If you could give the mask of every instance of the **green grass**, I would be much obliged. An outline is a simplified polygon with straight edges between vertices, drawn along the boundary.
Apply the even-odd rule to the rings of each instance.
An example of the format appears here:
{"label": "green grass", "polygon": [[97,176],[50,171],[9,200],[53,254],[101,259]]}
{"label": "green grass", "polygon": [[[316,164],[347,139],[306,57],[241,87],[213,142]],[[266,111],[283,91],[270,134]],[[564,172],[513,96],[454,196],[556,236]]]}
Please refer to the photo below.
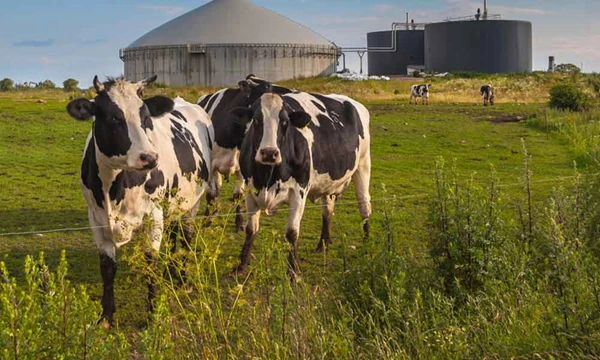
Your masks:
{"label": "green grass", "polygon": [[[408,265],[416,266],[415,272],[429,273],[433,267],[426,240],[432,231],[427,227],[429,198],[435,192],[434,173],[436,159],[443,157],[448,167],[454,166],[462,183],[472,175],[476,185],[484,186],[488,183],[491,166],[495,169],[503,192],[506,211],[515,213],[512,204],[524,200],[522,138],[531,157],[533,200],[540,209],[555,187],[565,183],[560,177],[573,176],[573,162],[578,159],[580,166],[593,165],[591,160],[582,156],[566,137],[536,125],[543,122],[544,104],[534,103],[524,104],[500,103],[491,108],[473,104],[433,103],[429,106],[409,106],[405,101],[378,100],[365,103],[371,112],[372,154],[373,239],[384,239],[389,232],[385,225],[393,221],[394,239]],[[50,93],[0,95],[0,233],[31,231],[87,226],[87,210],[79,189],[79,169],[83,147],[91,123],[73,121],[65,112],[68,94]],[[334,245],[326,255],[314,253],[320,231],[320,210],[316,204],[308,204],[301,227],[300,252],[304,282],[317,293],[321,287],[325,292],[324,298],[334,304],[342,298],[335,291],[341,275],[352,268],[360,268],[367,260],[356,249],[363,245],[358,212],[353,192],[350,187],[336,208],[334,222]],[[0,237],[0,260],[6,262],[9,272],[22,281],[25,256],[43,251],[50,265],[58,264],[61,250],[65,250],[69,268],[69,279],[78,284],[88,284],[90,297],[96,301],[102,293],[96,250],[88,230]],[[284,257],[283,233],[286,209],[282,209],[275,217],[263,217],[251,267],[257,270],[245,286],[242,308],[250,311],[252,302],[258,303],[274,280],[273,272],[261,272],[270,267],[269,262]],[[200,247],[214,255],[215,273],[225,294],[219,305],[231,310],[236,298],[237,280],[228,275],[236,262],[244,235],[233,233],[232,218],[221,218],[201,235]],[[132,268],[132,261],[122,261],[116,278],[117,320],[134,345],[143,343],[138,334],[146,327],[145,298],[146,289],[139,269]],[[498,123],[491,121],[504,115],[527,115],[532,119],[528,123]],[[221,201],[225,213],[231,212],[231,184],[226,184]],[[119,259],[136,258],[135,243],[119,252]],[[333,306],[321,309],[335,319],[353,314],[342,314]],[[308,298],[299,295],[292,305],[305,306]],[[359,334],[343,333],[347,337],[358,343]],[[41,96],[48,102],[40,105],[34,101]],[[385,206],[395,208],[392,213],[384,213]],[[424,197],[407,198],[422,193]],[[439,357],[454,357],[447,353]],[[275,330],[264,329],[267,334]]]}

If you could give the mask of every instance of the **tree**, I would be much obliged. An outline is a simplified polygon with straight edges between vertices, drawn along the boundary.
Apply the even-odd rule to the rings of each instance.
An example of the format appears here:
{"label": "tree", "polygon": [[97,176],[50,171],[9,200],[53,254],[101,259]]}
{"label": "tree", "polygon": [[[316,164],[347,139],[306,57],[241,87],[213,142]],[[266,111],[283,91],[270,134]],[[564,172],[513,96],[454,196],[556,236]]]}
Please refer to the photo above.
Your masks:
{"label": "tree", "polygon": [[8,78],[5,78],[0,81],[0,92],[4,92],[13,90],[14,88],[14,83],[12,79]]}
{"label": "tree", "polygon": [[560,64],[555,67],[555,71],[561,73],[580,73],[581,69],[575,65],[570,63],[565,63],[567,64]]}
{"label": "tree", "polygon": [[41,89],[52,89],[56,88],[56,87],[55,83],[48,79],[45,80],[39,83],[37,87]]}
{"label": "tree", "polygon": [[70,78],[63,81],[63,87],[64,91],[70,92],[79,90],[78,86],[79,82],[76,80],[72,78]]}

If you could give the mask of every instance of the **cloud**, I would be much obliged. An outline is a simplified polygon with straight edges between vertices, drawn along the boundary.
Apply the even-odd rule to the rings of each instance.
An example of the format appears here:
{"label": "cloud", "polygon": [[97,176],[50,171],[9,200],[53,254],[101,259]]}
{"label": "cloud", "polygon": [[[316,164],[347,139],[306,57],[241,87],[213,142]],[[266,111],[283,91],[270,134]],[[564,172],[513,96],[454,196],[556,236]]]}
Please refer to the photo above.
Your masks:
{"label": "cloud", "polygon": [[46,39],[48,40],[26,40],[14,43],[13,42],[13,46],[22,47],[48,47],[53,45],[55,40],[51,39]]}
{"label": "cloud", "polygon": [[177,6],[161,5],[139,5],[138,8],[146,10],[158,11],[169,15],[179,14],[179,13],[183,12],[184,8],[184,7]]}
{"label": "cloud", "polygon": [[388,13],[388,12],[396,10],[397,8],[396,6],[387,4],[377,4],[373,6],[373,11],[376,13]]}
{"label": "cloud", "polygon": [[347,16],[324,16],[313,19],[312,23],[323,26],[337,25],[360,24],[371,23],[380,21],[385,20],[385,18],[374,16],[355,17]]}
{"label": "cloud", "polygon": [[545,47],[558,53],[566,55],[578,55],[579,57],[600,59],[600,49],[589,44],[600,43],[600,34],[591,34],[584,37],[560,37],[546,40],[542,42]]}

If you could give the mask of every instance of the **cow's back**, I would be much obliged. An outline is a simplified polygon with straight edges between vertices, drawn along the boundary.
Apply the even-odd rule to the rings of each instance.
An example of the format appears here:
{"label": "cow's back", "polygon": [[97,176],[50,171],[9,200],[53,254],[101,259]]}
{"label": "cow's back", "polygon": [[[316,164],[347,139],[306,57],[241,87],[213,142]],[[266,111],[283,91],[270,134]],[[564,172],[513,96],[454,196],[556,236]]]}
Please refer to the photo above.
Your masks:
{"label": "cow's back", "polygon": [[307,139],[310,149],[313,173],[311,182],[313,189],[317,194],[330,192],[332,188],[345,187],[356,170],[360,159],[365,156],[369,156],[370,135],[369,128],[370,119],[368,110],[361,104],[351,98],[341,95],[324,95],[300,93],[284,95],[284,101],[297,111],[305,111],[311,115],[312,121],[308,128],[302,132]]}

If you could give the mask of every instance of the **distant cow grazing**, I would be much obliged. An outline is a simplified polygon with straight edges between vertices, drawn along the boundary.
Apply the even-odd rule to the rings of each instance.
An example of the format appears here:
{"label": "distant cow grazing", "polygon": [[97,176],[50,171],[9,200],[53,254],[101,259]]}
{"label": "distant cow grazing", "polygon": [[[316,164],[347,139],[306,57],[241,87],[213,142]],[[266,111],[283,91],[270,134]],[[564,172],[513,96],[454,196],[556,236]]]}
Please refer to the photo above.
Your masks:
{"label": "distant cow grazing", "polygon": [[489,84],[485,85],[483,85],[480,90],[480,92],[484,102],[484,106],[488,106],[488,101],[490,105],[494,105],[495,95],[494,88]]}
{"label": "distant cow grazing", "polygon": [[[244,189],[244,185],[239,164],[239,153],[247,126],[239,124],[235,116],[231,115],[231,110],[240,107],[249,107],[267,91],[283,94],[291,92],[289,89],[275,85],[252,74],[238,83],[238,88],[226,88],[199,98],[198,103],[209,115],[213,124],[215,135],[215,141],[212,152],[212,173],[216,180],[216,192],[208,194],[209,204],[219,195],[222,183],[221,174],[228,177],[235,174],[237,179],[233,197],[235,201],[241,200]],[[235,222],[237,230],[243,230],[243,221],[239,204],[236,209],[236,217]]]}
{"label": "distant cow grazing", "polygon": [[412,85],[411,88],[411,93],[409,103],[410,101],[411,105],[414,97],[414,104],[418,104],[418,98],[421,98],[422,102],[422,104],[428,104],[429,96],[429,95],[431,84],[420,84],[416,85]]}
{"label": "distant cow grazing", "polygon": [[297,251],[300,226],[307,198],[312,200],[321,199],[323,224],[318,250],[323,250],[332,242],[331,233],[332,219],[336,198],[343,193],[352,180],[354,184],[365,233],[368,237],[371,208],[369,188],[371,167],[370,148],[369,112],[362,104],[342,95],[321,95],[296,92],[282,95],[267,92],[249,108],[244,107],[232,110],[240,124],[249,127],[241,148],[240,161],[242,175],[252,189],[246,197],[248,216],[245,241],[240,257],[238,272],[247,271],[254,239],[258,230],[261,211],[271,216],[282,203],[288,203],[290,207],[286,229],[286,239],[292,245],[288,259],[289,271],[294,278],[300,274]]}
{"label": "distant cow grazing", "polygon": [[[152,250],[147,251],[148,261],[154,263],[161,244],[165,220],[193,218],[197,211],[200,199],[209,184],[211,129],[210,121],[204,110],[179,98],[174,100],[161,96],[141,100],[140,95],[144,86],[156,80],[155,76],[147,80],[136,83],[131,83],[121,79],[112,79],[101,84],[95,76],[93,83],[97,93],[94,100],[80,98],[68,103],[67,111],[75,119],[86,120],[94,116],[94,122],[86,143],[81,169],[81,188],[88,205],[88,215],[94,238],[100,257],[100,268],[103,281],[102,316],[110,327],[113,323],[115,307],[113,284],[117,268],[116,249],[130,241],[134,230],[140,228],[145,218],[151,219],[150,241]],[[148,303],[150,310],[156,291],[155,283],[151,281],[149,285]]]}

